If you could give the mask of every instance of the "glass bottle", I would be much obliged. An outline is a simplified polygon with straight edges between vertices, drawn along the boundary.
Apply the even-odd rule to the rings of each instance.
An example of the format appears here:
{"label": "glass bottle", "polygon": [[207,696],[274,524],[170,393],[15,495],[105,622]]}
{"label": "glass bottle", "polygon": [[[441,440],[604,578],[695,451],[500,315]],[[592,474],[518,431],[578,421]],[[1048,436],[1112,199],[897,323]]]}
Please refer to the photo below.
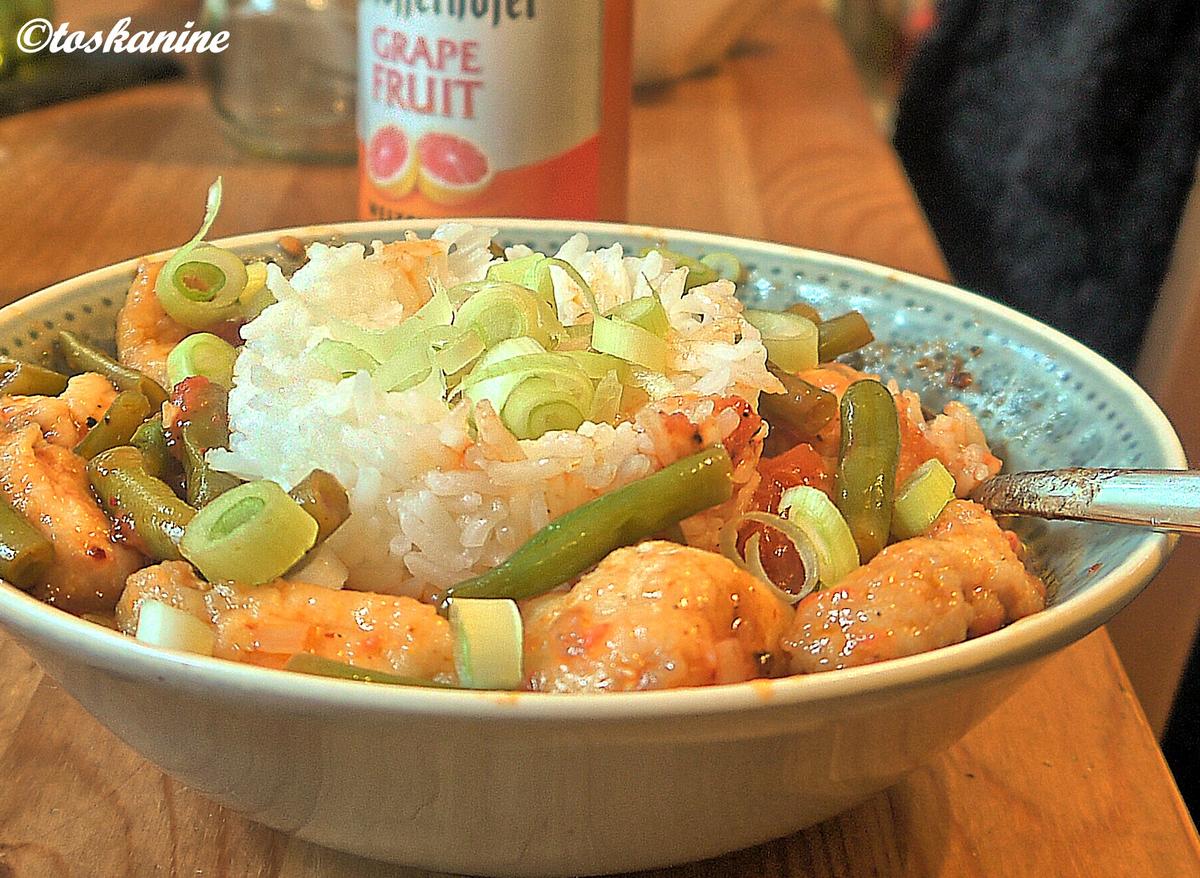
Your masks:
{"label": "glass bottle", "polygon": [[359,10],[359,217],[367,219],[469,215],[623,219],[625,212],[630,71],[631,0],[361,0]]}

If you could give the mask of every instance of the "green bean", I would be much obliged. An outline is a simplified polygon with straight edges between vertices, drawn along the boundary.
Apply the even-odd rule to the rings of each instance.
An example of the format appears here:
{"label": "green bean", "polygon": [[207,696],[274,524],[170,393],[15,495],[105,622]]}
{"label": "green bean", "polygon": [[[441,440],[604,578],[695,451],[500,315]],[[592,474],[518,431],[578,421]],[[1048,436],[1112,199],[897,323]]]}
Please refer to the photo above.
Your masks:
{"label": "green bean", "polygon": [[7,358],[0,358],[0,395],[6,396],[19,395],[58,395],[66,389],[68,379],[64,375],[41,366]]}
{"label": "green bean", "polygon": [[171,456],[161,414],[159,414],[141,424],[131,437],[129,444],[138,449],[142,454],[147,471],[156,478],[166,480],[176,462]]}
{"label": "green bean", "polygon": [[874,341],[874,336],[864,316],[859,311],[852,311],[822,322],[818,326],[818,354],[820,362],[829,362],[841,355],[858,349]]}
{"label": "green bean", "polygon": [[288,493],[318,524],[317,546],[342,525],[350,515],[348,493],[334,475],[319,469],[314,469]]}
{"label": "green bean", "polygon": [[822,321],[819,311],[814,307],[803,302],[796,302],[786,308],[787,312],[799,315],[808,319],[819,327]]}
{"label": "green bean", "polygon": [[861,562],[865,564],[886,545],[890,530],[899,446],[899,428],[895,402],[886,387],[877,381],[861,380],[849,385],[841,400],[841,440],[834,495],[835,502],[849,526],[859,551]]}
{"label": "green bean", "polygon": [[118,363],[106,354],[86,344],[71,332],[60,331],[58,335],[58,347],[68,367],[75,372],[95,372],[106,378],[118,389],[140,391],[156,409],[167,399],[167,393],[155,380],[136,370]]}
{"label": "green bean", "polygon": [[27,591],[40,583],[54,556],[54,550],[52,542],[5,500],[0,499],[0,577],[17,587]]}
{"label": "green bean", "polygon": [[116,395],[102,419],[91,428],[87,434],[76,446],[74,450],[78,455],[86,460],[90,460],[100,453],[114,447],[130,444],[132,437],[150,412],[150,402],[138,391],[122,391]]}
{"label": "green bean", "polygon": [[508,598],[519,600],[542,594],[592,567],[616,549],[661,532],[689,516],[727,501],[732,494],[732,466],[728,453],[719,446],[696,453],[646,477],[586,503],[544,526],[501,565],[449,589],[443,601],[455,598]]}
{"label": "green bean", "polygon": [[179,560],[181,556],[177,545],[186,525],[195,514],[195,510],[178,498],[167,484],[151,475],[140,452],[132,446],[120,446],[100,453],[90,461],[87,468],[90,481],[103,509],[137,548],[156,560]]}
{"label": "green bean", "polygon": [[448,684],[415,677],[400,676],[371,669],[362,668],[309,653],[298,653],[291,656],[284,666],[285,670],[317,676],[393,685],[403,685],[433,688],[458,688]]}
{"label": "green bean", "polygon": [[174,434],[176,441],[169,443],[173,453],[183,466],[187,501],[196,508],[201,508],[223,493],[240,484],[241,480],[230,474],[215,470],[207,464],[205,456],[210,449],[227,447],[229,435],[227,407],[228,395],[225,389],[203,377],[194,376],[179,383],[173,391],[173,398],[180,411]]}
{"label": "green bean", "polygon": [[785,390],[783,394],[761,393],[759,400],[760,413],[773,426],[780,426],[803,437],[813,437],[838,415],[838,402],[836,396],[798,377],[773,368],[772,373],[783,383]]}

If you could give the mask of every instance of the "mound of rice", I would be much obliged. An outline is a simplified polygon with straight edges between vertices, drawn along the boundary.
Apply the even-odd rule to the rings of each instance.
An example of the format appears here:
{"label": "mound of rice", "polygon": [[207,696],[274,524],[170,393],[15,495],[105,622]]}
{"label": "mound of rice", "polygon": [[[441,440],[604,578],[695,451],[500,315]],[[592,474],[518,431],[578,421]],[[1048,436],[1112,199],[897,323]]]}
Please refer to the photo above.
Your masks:
{"label": "mound of rice", "polygon": [[[576,234],[555,254],[571,263],[591,286],[602,310],[657,290],[669,318],[669,370],[650,392],[654,400],[632,419],[615,425],[586,423],[576,431],[554,431],[534,440],[516,440],[485,404],[472,414],[469,404],[432,397],[420,391],[383,392],[366,371],[343,379],[313,355],[314,347],[347,323],[365,329],[389,328],[407,316],[402,278],[382,247],[311,245],[308,261],[289,281],[275,265],[268,268],[268,286],[278,301],[245,327],[230,400],[231,448],[209,452],[211,465],[244,478],[268,478],[290,488],[315,467],[334,473],[350,493],[352,516],[327,543],[322,565],[355,588],[423,597],[498,564],[547,522],[586,501],[665,466],[681,455],[667,411],[683,411],[709,442],[720,441],[738,426],[738,414],[701,397],[736,395],[755,403],[760,391],[781,389],[766,368],[766,354],[758,332],[742,319],[733,284],[722,280],[684,292],[685,273],[655,251],[643,258],[627,256],[619,245],[591,251],[586,236]],[[492,258],[488,246],[495,231],[451,222],[432,235],[445,258],[426,260],[423,272],[449,286],[483,277]],[[559,269],[552,272],[560,320],[567,325],[590,320],[580,289]],[[512,247],[509,258],[530,253],[527,247]]]}

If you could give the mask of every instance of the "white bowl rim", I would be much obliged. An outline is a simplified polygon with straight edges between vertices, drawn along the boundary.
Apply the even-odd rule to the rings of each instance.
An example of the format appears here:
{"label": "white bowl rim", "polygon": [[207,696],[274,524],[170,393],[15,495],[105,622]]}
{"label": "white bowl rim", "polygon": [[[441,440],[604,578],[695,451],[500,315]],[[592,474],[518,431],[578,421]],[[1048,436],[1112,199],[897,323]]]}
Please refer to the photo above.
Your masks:
{"label": "white bowl rim", "polygon": [[[19,629],[34,642],[51,641],[84,661],[123,676],[172,682],[219,696],[243,693],[274,702],[316,708],[473,719],[545,722],[614,721],[737,713],[752,709],[826,703],[888,690],[914,689],[1027,663],[1063,647],[1098,627],[1135,597],[1165,561],[1178,538],[1154,532],[1116,568],[1099,574],[1084,592],[986,636],[918,655],[837,671],[674,690],[563,695],[547,693],[473,691],[375,685],[299,674],[152,647],[39,601],[8,585],[0,582],[0,624]],[[426,232],[447,221],[458,221],[519,232],[583,233],[596,237],[629,236],[671,240],[710,249],[735,246],[779,257],[808,259],[912,285],[1013,323],[1051,348],[1059,348],[1080,359],[1131,398],[1138,418],[1153,427],[1154,435],[1171,466],[1186,469],[1187,463],[1181,444],[1165,414],[1133,379],[1096,353],[1062,333],[1005,306],[943,282],[853,258],[766,241],[681,229],[632,224],[486,217],[449,220],[398,220],[318,224],[244,234],[213,242],[235,249],[274,244],[279,237],[320,238],[337,235],[393,235],[402,230]],[[18,300],[2,309],[10,313],[51,301],[80,287],[128,277],[142,258],[165,258],[174,248],[86,272]]]}

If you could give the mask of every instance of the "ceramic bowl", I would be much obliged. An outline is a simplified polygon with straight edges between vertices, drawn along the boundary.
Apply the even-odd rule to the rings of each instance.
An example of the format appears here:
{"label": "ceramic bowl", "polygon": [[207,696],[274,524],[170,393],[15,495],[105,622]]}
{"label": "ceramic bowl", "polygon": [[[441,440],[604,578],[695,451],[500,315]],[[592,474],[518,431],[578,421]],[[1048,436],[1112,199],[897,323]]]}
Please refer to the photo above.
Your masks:
{"label": "ceramic bowl", "polygon": [[[140,753],[184,783],[270,826],[346,851],[436,870],[493,875],[589,874],[640,869],[708,857],[793,832],[853,806],[956,741],[1015,689],[1039,660],[1095,629],[1135,596],[1164,561],[1173,543],[1166,535],[1100,525],[1034,523],[1023,531],[1056,590],[1049,609],[988,636],[924,655],[833,673],[686,690],[582,696],[408,689],[308,677],[156,649],[46,606],[7,586],[0,587],[0,622],[85,708]],[[580,228],[598,244],[620,241],[631,248],[662,240],[684,252],[732,251],[752,270],[744,296],[759,307],[806,300],[827,313],[854,307],[865,311],[880,339],[864,356],[866,366],[922,391],[931,407],[957,397],[973,408],[1012,469],[1090,464],[1175,468],[1186,466],[1180,444],[1163,414],[1133,381],[1089,350],[1029,318],[950,286],[844,258],[720,236],[627,226],[496,220],[501,240],[551,250]],[[128,261],[54,286],[0,310],[0,353],[29,358],[47,354],[54,330],[65,326],[106,342],[135,264]],[[431,222],[290,229],[300,239],[395,240],[406,227],[428,233]],[[224,243],[244,255],[273,252],[279,231],[233,238]]]}

